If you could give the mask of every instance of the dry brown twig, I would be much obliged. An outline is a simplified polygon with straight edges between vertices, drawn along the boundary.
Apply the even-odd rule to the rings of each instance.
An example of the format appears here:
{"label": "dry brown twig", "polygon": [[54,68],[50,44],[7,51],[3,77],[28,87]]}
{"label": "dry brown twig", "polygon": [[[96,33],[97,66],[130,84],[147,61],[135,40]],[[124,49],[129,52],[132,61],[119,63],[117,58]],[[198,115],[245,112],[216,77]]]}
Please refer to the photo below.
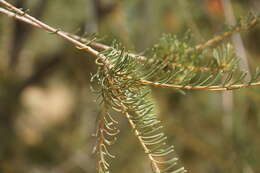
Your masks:
{"label": "dry brown twig", "polygon": [[[70,42],[77,48],[85,51],[91,54],[97,58],[96,62],[101,61],[103,65],[107,66],[107,68],[111,68],[111,64],[107,60],[105,56],[98,51],[92,48],[91,46],[97,49],[101,49],[105,50],[110,48],[109,46],[99,43],[91,42],[90,46],[86,44],[82,43],[82,41],[86,42],[88,40],[83,40],[79,37],[74,35],[69,34],[59,29],[56,29],[40,21],[21,10],[9,3],[4,0],[0,0],[0,4],[6,8],[0,8],[0,12],[10,17],[14,17],[16,19],[48,32],[56,35]],[[154,82],[146,80],[138,80],[143,85],[147,85],[159,87],[171,88],[175,89],[198,90],[229,90],[233,89],[244,88],[252,86],[259,86],[260,82],[242,84],[218,86],[199,86],[181,85],[169,84]],[[196,50],[201,50],[207,47],[209,47],[232,35],[233,33],[242,31],[254,26],[255,25],[260,22],[260,16],[247,24],[241,26],[231,31],[226,32],[220,35],[216,36],[209,40],[195,47]],[[147,58],[143,56],[137,56],[138,59],[142,60],[146,60]],[[136,55],[131,53],[128,55],[136,57]],[[191,51],[190,49],[187,49],[187,53]],[[131,76],[127,76],[127,78],[132,78]],[[188,67],[193,69],[193,66]]]}

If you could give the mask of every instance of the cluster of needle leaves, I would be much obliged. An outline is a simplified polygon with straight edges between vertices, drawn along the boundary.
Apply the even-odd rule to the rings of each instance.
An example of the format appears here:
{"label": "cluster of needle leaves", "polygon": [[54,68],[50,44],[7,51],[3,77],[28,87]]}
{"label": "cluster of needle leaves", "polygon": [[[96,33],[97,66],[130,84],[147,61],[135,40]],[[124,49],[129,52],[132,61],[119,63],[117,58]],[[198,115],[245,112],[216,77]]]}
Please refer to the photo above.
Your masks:
{"label": "cluster of needle leaves", "polygon": [[139,81],[140,78],[147,78],[155,75],[153,71],[143,72],[143,64],[138,62],[137,58],[130,56],[123,51],[120,52],[112,48],[102,52],[113,66],[110,69],[101,63],[97,73],[93,77],[97,79],[98,83],[101,88],[98,92],[101,103],[103,105],[102,116],[99,121],[98,137],[97,152],[99,160],[98,165],[98,169],[100,173],[109,172],[109,166],[108,159],[115,157],[109,153],[108,148],[115,140],[115,136],[118,132],[117,123],[110,114],[111,111],[118,112],[122,114],[129,122],[134,131],[135,134],[152,163],[153,167],[156,172],[169,172],[180,173],[185,172],[183,167],[177,169],[176,163],[178,159],[175,157],[171,158],[173,151],[173,146],[167,144],[167,138],[161,130],[162,128],[161,122],[158,120],[154,102],[151,96],[151,89],[147,86],[143,86]]}
{"label": "cluster of needle leaves", "polygon": [[[223,86],[230,86],[239,83],[243,83],[246,76],[246,72],[240,71],[238,67],[239,59],[235,55],[233,48],[229,43],[221,45],[215,49],[211,50],[206,49],[198,51],[190,47],[184,42],[179,41],[176,36],[166,35],[161,39],[160,43],[153,48],[153,58],[156,61],[150,65],[146,68],[149,72],[149,68],[153,70],[149,74],[144,76],[144,79],[160,84],[175,84],[173,85],[196,87],[201,86],[208,87],[216,85]],[[184,51],[188,49],[192,50],[188,52]],[[251,80],[251,82],[255,82],[255,80]]]}
{"label": "cluster of needle leaves", "polygon": [[[109,151],[109,147],[115,142],[116,136],[119,132],[118,128],[118,124],[110,114],[114,112],[118,112],[127,118],[138,140],[151,162],[154,171],[159,173],[182,173],[187,171],[184,168],[177,165],[177,159],[173,152],[173,146],[167,144],[167,138],[162,131],[162,125],[160,121],[157,117],[156,106],[152,98],[151,91],[149,85],[167,87],[181,86],[174,88],[184,93],[183,89],[188,89],[199,88],[212,90],[235,89],[245,86],[249,86],[253,83],[257,83],[260,76],[260,71],[258,70],[252,75],[251,79],[247,81],[247,72],[239,70],[239,59],[235,54],[233,47],[230,43],[221,44],[215,48],[196,49],[189,40],[180,40],[177,36],[170,34],[165,34],[153,48],[144,56],[131,55],[119,46],[115,45],[100,53],[105,56],[110,65],[108,66],[97,59],[97,63],[99,66],[98,72],[92,78],[97,80],[100,87],[98,94],[103,108],[101,117],[99,121],[97,153],[99,159],[98,164],[98,169],[100,173],[105,173],[109,172],[110,158],[115,158]],[[242,25],[240,21],[238,26]]]}

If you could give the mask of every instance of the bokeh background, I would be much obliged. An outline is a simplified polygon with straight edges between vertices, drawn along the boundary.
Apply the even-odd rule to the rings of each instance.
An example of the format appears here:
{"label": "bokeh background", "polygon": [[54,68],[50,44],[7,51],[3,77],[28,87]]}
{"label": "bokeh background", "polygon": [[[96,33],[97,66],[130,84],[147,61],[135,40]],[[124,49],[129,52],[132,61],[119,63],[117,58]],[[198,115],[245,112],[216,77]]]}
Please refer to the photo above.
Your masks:
{"label": "bokeh background", "polygon": [[[94,58],[53,35],[16,21],[1,14],[0,19],[0,173],[95,173],[96,156],[92,153],[95,142],[94,136],[98,114],[100,110],[99,106],[95,101],[96,97],[89,87],[96,85],[90,82],[91,74],[95,74],[96,68]],[[111,44],[114,39],[119,40],[127,49],[137,53],[142,53],[158,41],[163,33],[173,33],[183,38],[187,30],[191,32],[196,43],[200,43],[225,30],[232,21],[224,4],[232,6],[234,15],[237,19],[251,11],[260,13],[260,0],[254,0],[177,0],[50,0],[8,0],[22,9],[30,9],[29,13],[50,25],[68,32],[81,35],[97,33],[102,43]],[[169,139],[169,143],[173,144],[182,164],[192,173],[260,173],[260,86],[231,92],[195,91],[188,91],[185,96],[173,90],[153,88],[154,97],[158,105],[159,117],[165,126],[164,130]],[[151,173],[151,166],[141,147],[124,117],[119,117],[121,132],[116,143],[112,149],[112,153],[116,155],[116,159],[112,160],[111,169],[113,173]],[[252,72],[260,63],[260,25],[240,34],[243,42],[242,47],[245,50],[249,68]],[[236,44],[232,39],[228,39],[224,42]]]}

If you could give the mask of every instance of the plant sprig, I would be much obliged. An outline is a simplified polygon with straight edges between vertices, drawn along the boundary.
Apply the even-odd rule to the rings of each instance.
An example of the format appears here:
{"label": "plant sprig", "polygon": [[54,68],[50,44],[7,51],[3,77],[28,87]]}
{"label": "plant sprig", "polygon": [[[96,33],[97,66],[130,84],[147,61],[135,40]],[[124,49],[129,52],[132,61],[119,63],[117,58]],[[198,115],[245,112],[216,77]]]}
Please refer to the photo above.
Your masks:
{"label": "plant sprig", "polygon": [[259,79],[260,75],[259,69],[253,75],[249,81],[245,81],[246,72],[240,71],[237,67],[237,59],[230,44],[222,45],[212,50],[206,49],[212,47],[234,33],[249,29],[260,22],[260,17],[253,17],[230,28],[230,30],[219,35],[201,44],[195,46],[189,45],[185,42],[172,35],[165,35],[151,50],[151,54],[144,56],[140,56],[126,51],[116,44],[109,46],[99,43],[94,40],[85,39],[54,28],[42,22],[4,0],[0,0],[1,7],[0,12],[4,14],[60,37],[71,43],[77,48],[87,52],[94,56],[98,67],[98,72],[94,77],[99,85],[99,97],[102,98],[102,110],[98,124],[97,135],[97,143],[96,148],[98,160],[97,166],[99,173],[108,173],[110,169],[109,159],[115,157],[109,153],[109,146],[113,144],[119,131],[116,122],[111,115],[111,112],[118,112],[126,118],[134,131],[135,135],[152,164],[156,173],[185,173],[185,169],[177,164],[177,158],[174,154],[174,150],[172,146],[168,145],[167,138],[163,132],[161,123],[157,117],[156,107],[151,95],[151,90],[149,86],[162,87],[175,89],[198,90],[227,90],[236,89],[260,85]]}

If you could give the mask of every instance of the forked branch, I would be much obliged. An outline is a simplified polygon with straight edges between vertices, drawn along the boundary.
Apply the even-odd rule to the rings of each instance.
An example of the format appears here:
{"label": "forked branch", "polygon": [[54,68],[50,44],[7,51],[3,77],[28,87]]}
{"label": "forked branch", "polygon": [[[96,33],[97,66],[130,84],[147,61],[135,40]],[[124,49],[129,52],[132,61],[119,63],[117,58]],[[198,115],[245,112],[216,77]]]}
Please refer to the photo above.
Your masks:
{"label": "forked branch", "polygon": [[[0,2],[4,7],[9,9],[13,11],[10,11],[6,9],[0,8],[0,13],[16,18],[16,19],[24,22],[57,35],[69,41],[74,44],[77,48],[82,49],[83,49],[88,52],[97,57],[99,57],[104,60],[106,58],[96,50],[106,50],[112,47],[97,42],[91,41],[87,39],[79,37],[79,36],[67,33],[58,29],[53,28],[29,15],[22,11],[23,10],[18,9],[9,3],[3,0],[0,0]],[[198,45],[193,49],[190,48],[185,51],[187,53],[191,52],[193,50],[202,50],[207,47],[210,47],[230,36],[234,33],[236,32],[240,32],[248,29],[260,22],[260,17],[258,17],[253,19],[247,23],[241,25],[233,28],[232,30],[228,31],[216,36],[209,40],[204,43]],[[178,67],[180,67],[186,69],[200,71],[216,71],[221,70],[223,69],[207,67],[202,66],[186,65],[174,62],[171,64],[173,68]],[[128,53],[129,55],[142,61],[146,61],[148,59],[144,56],[142,56],[131,53]],[[153,62],[153,59],[149,59],[149,61]]]}
{"label": "forked branch", "polygon": [[[109,62],[106,59],[106,57],[96,50],[86,44],[82,43],[82,41],[86,42],[88,40],[83,40],[79,37],[74,35],[69,34],[58,29],[56,29],[38,20],[3,0],[0,0],[0,4],[13,11],[10,11],[0,7],[0,12],[16,19],[24,22],[29,24],[33,26],[44,30],[48,32],[56,35],[70,42],[75,45],[79,49],[81,49],[93,55],[99,59],[104,65],[110,66]],[[228,85],[220,86],[222,85],[210,86],[202,86],[180,85],[170,84],[154,82],[147,80],[139,80],[139,82],[145,85],[178,89],[199,90],[226,90],[242,88],[253,86],[259,86],[260,82],[241,84],[232,85]],[[196,49],[199,50],[211,46],[236,32],[241,32],[239,31],[245,30],[255,25],[260,22],[260,17],[254,19],[250,22],[239,27],[235,28],[231,31],[226,32],[213,38],[202,44],[196,46]],[[99,49],[106,50],[110,48],[109,46],[101,44],[102,43],[91,42],[91,46]],[[147,58],[143,56],[139,56],[134,54],[129,54],[130,56],[135,57],[142,60],[146,60]],[[188,66],[187,65],[187,69],[195,70],[200,67]],[[202,71],[213,70],[206,68],[201,67]],[[173,66],[181,66],[178,64],[173,64]],[[131,76],[127,76],[127,78],[131,78]],[[191,51],[188,48],[187,51]]]}

